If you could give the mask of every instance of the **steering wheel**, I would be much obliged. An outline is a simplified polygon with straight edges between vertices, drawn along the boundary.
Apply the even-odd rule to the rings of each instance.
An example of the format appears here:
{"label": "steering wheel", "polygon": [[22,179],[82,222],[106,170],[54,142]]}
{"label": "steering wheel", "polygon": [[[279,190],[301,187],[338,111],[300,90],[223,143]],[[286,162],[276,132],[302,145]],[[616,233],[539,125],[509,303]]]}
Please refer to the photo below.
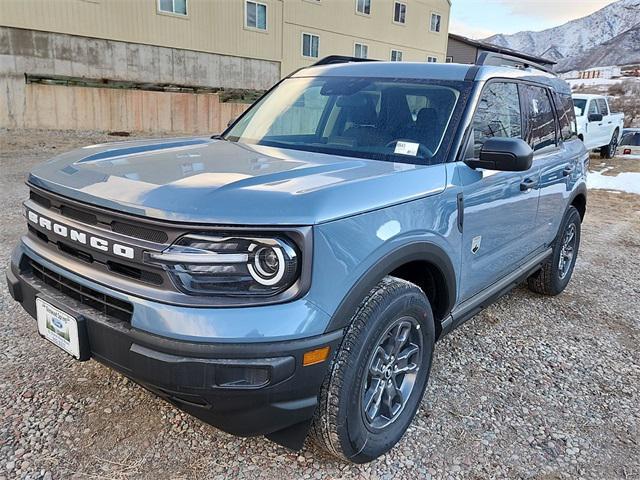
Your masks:
{"label": "steering wheel", "polygon": [[[434,156],[433,152],[421,143],[419,143],[417,155],[423,158],[430,159]],[[387,148],[391,147],[401,141],[411,143],[416,143],[415,141],[406,139],[399,138],[389,142],[384,146]],[[411,156],[410,154],[406,156]]]}

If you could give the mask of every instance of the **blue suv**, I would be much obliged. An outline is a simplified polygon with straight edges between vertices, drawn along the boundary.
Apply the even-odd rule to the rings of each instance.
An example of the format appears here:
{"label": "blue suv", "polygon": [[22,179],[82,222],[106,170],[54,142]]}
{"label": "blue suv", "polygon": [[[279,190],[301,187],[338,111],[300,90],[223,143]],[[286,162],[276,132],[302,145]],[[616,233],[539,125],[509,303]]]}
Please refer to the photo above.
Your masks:
{"label": "blue suv", "polygon": [[221,135],[212,137],[142,140],[90,146],[61,155],[35,168],[28,178],[30,197],[24,204],[27,230],[13,254],[7,274],[10,293],[37,322],[39,333],[81,361],[93,358],[115,369],[189,413],[225,431],[242,436],[263,435],[292,449],[300,448],[309,433],[329,452],[351,462],[368,462],[393,448],[416,414],[428,380],[435,342],[521,282],[545,296],[561,294],[571,277],[580,243],[581,222],[585,215],[587,151],[577,138],[573,104],[567,84],[536,66],[498,55],[484,55],[478,65],[366,62],[332,57],[290,75],[269,91]]}

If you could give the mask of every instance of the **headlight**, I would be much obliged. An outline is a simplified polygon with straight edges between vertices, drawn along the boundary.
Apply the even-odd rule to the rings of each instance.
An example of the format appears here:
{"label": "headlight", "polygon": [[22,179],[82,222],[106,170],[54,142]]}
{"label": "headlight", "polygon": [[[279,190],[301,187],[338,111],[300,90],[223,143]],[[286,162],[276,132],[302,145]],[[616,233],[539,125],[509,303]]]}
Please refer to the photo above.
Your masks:
{"label": "headlight", "polygon": [[292,286],[299,276],[300,270],[300,257],[293,242],[284,237],[271,237],[224,235],[206,235],[190,234],[180,238],[176,243],[160,253],[148,253],[147,261],[165,266],[178,288],[185,293],[192,295],[223,296],[273,296],[283,292]]}

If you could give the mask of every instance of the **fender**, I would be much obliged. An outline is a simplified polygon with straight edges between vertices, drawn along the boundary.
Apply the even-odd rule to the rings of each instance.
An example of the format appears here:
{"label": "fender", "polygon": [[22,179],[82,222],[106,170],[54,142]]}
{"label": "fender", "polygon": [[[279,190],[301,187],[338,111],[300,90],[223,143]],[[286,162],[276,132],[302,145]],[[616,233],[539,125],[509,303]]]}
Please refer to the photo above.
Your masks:
{"label": "fender", "polygon": [[450,258],[441,247],[429,242],[414,242],[402,246],[392,251],[380,260],[358,279],[341,302],[332,317],[325,332],[329,332],[346,327],[350,322],[358,307],[366,296],[386,275],[405,264],[414,261],[427,261],[433,264],[439,269],[446,281],[446,299],[445,303],[447,307],[442,317],[446,318],[453,307],[457,297],[456,275]]}
{"label": "fender", "polygon": [[[586,205],[588,196],[587,191],[587,186],[585,181],[581,181],[571,192],[567,205],[567,210],[571,206],[576,198],[580,195],[584,196],[585,200],[585,212],[586,210]],[[584,216],[582,216],[582,220],[584,220]]]}

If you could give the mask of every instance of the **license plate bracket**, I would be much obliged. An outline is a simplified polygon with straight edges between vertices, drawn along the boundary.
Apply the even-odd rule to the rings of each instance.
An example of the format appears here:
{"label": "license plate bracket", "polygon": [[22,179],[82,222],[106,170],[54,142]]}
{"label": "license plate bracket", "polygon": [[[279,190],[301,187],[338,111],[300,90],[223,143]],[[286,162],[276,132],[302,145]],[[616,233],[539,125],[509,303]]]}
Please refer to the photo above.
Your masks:
{"label": "license plate bracket", "polygon": [[82,316],[75,316],[58,307],[51,302],[39,297],[36,300],[36,313],[38,328],[40,335],[66,352],[79,360],[86,360],[90,357],[87,339],[85,320]]}

